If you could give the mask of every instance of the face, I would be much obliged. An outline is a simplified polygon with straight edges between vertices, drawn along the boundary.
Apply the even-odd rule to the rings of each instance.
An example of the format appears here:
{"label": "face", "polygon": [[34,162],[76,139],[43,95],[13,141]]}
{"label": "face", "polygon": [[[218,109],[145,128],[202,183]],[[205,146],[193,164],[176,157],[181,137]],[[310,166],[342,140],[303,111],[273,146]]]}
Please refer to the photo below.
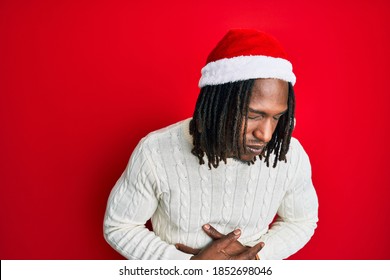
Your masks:
{"label": "face", "polygon": [[246,133],[244,131],[244,122],[242,126],[243,128],[243,132],[246,136],[246,149],[244,150],[242,143],[243,139],[240,140],[241,154],[239,160],[246,162],[252,161],[256,156],[260,155],[267,144],[271,139],[280,118],[288,110],[288,83],[278,79],[257,79],[254,84],[248,110],[248,116]]}

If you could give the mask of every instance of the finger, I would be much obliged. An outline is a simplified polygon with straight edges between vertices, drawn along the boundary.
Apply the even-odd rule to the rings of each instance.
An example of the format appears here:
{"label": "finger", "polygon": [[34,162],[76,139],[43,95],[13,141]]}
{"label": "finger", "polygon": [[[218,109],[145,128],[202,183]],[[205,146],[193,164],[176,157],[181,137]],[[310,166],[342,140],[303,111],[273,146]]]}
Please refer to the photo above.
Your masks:
{"label": "finger", "polygon": [[215,229],[215,228],[208,224],[207,224],[203,226],[203,229],[207,235],[213,239],[219,239],[224,237],[225,235],[222,234]]}
{"label": "finger", "polygon": [[178,243],[178,244],[175,245],[176,248],[181,251],[188,254],[197,255],[200,251],[200,249],[195,249],[190,247],[183,244]]}
{"label": "finger", "polygon": [[248,249],[242,253],[236,256],[234,259],[241,260],[251,260],[255,259],[256,255],[265,245],[264,242],[259,242],[259,243],[252,247],[248,247]]}
{"label": "finger", "polygon": [[216,241],[215,240],[213,244],[220,250],[224,249],[234,242],[240,237],[241,233],[240,229],[237,229],[235,230],[222,238]]}
{"label": "finger", "polygon": [[256,252],[257,250],[256,254],[260,252],[260,251],[265,245],[265,243],[264,242],[260,242],[258,243],[254,246],[251,248],[255,248]]}

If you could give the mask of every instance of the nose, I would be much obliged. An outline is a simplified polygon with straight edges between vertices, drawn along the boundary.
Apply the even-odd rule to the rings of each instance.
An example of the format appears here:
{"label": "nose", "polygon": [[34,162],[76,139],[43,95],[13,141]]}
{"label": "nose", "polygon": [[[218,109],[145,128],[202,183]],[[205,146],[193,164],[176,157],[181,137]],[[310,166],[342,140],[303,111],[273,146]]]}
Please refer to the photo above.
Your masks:
{"label": "nose", "polygon": [[268,119],[264,120],[259,124],[257,126],[255,130],[254,131],[254,135],[258,140],[263,142],[266,143],[270,142],[270,141],[272,138],[273,133],[275,129],[275,126],[273,125],[271,120],[266,120]]}

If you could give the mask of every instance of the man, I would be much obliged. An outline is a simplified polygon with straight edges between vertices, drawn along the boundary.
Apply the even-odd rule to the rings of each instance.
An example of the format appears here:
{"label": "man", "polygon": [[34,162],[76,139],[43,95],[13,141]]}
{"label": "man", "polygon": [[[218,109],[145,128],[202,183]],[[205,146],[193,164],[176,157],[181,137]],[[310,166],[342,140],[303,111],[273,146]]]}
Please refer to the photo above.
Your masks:
{"label": "man", "polygon": [[[192,118],[151,133],[140,141],[133,153],[126,169],[111,192],[104,221],[105,238],[111,246],[128,259],[283,259],[293,254],[305,245],[316,229],[318,201],[311,179],[311,169],[308,157],[297,140],[291,137],[294,126],[294,112],[295,104],[293,88],[295,80],[291,65],[279,43],[269,35],[253,30],[230,30],[209,55],[199,83],[201,90]],[[154,231],[149,231],[144,224],[151,218]]]}

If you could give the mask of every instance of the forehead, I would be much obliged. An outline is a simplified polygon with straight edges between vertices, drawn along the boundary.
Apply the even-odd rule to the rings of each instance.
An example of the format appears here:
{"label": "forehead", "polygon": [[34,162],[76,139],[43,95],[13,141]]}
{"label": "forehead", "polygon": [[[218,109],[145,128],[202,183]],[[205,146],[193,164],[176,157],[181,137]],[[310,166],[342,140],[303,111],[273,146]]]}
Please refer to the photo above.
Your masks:
{"label": "forehead", "polygon": [[252,109],[265,111],[271,113],[278,113],[287,109],[288,95],[288,83],[282,80],[269,78],[271,79],[256,79],[253,86],[249,107]]}

